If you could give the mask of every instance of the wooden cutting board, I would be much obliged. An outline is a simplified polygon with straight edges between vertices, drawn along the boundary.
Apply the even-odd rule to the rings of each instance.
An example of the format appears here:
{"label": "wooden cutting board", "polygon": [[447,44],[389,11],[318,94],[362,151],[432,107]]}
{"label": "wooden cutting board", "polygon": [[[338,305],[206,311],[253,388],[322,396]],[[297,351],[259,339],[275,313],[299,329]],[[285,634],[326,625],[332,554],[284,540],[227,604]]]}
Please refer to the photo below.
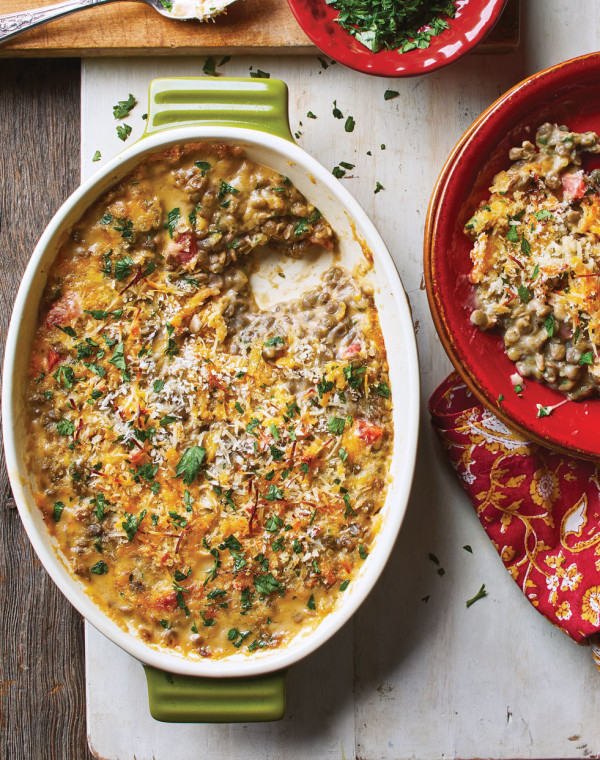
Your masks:
{"label": "wooden cutting board", "polygon": [[[238,0],[231,7],[228,13],[218,17],[214,23],[184,22],[164,18],[151,8],[136,2],[111,4],[107,6],[88,9],[25,33],[0,47],[0,56],[56,56],[173,55],[243,53],[315,54],[316,49],[297,24],[285,0]],[[519,0],[509,0],[502,18],[486,41],[479,46],[478,52],[509,52],[519,44]],[[0,5],[1,14],[27,10],[51,4],[46,0],[1,0]]]}

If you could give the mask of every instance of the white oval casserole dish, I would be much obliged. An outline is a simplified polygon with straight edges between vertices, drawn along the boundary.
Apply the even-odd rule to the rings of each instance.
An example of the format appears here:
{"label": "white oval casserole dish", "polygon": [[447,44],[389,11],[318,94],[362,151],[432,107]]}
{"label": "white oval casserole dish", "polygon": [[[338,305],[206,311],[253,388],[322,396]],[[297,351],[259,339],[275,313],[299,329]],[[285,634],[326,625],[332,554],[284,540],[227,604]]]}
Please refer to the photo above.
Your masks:
{"label": "white oval casserole dish", "polygon": [[[414,471],[419,421],[419,383],[416,344],[408,302],[389,252],[367,215],[339,181],[290,139],[253,128],[189,123],[185,126],[160,126],[160,119],[152,119],[152,103],[158,102],[152,83],[149,121],[155,130],[127,148],[77,189],[56,213],[39,240],[25,272],[14,305],[6,346],[2,400],[4,441],[9,478],[20,516],[29,538],[44,567],[65,596],[90,623],[125,651],[150,666],[179,675],[214,677],[257,676],[286,668],[323,644],[352,616],[377,581],[391,552],[405,514]],[[393,404],[394,442],[389,485],[383,513],[382,527],[376,537],[370,555],[334,611],[313,630],[295,638],[288,647],[247,655],[240,652],[223,659],[188,659],[172,651],[155,649],[136,636],[134,631],[126,632],[97,607],[60,559],[32,497],[24,461],[26,434],[24,403],[31,342],[37,323],[38,306],[50,267],[67,232],[88,207],[147,156],[175,144],[209,139],[243,146],[249,158],[288,176],[292,182],[322,213],[338,234],[341,264],[351,269],[364,259],[366,249],[372,253],[373,266],[367,278],[372,282],[388,357]],[[254,87],[280,87],[285,103],[287,92],[282,82],[243,79]],[[221,88],[228,82],[221,79],[216,81]],[[206,85],[206,78],[192,81]],[[243,121],[236,112],[235,121]]]}

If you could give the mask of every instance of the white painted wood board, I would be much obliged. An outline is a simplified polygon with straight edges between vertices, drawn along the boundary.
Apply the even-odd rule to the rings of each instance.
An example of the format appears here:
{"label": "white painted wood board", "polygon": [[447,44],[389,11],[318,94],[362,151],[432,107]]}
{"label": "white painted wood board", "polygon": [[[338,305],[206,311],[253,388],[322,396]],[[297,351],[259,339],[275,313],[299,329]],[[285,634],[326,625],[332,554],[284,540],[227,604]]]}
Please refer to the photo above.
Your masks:
{"label": "white painted wood board", "polygon": [[[221,71],[230,76],[244,76],[252,64],[289,83],[292,130],[303,132],[297,141],[329,169],[343,160],[357,165],[344,181],[374,221],[390,248],[412,305],[419,344],[423,394],[423,415],[417,473],[406,520],[388,567],[371,596],[352,621],[325,647],[292,669],[288,683],[288,715],[282,723],[223,726],[159,724],[150,718],[142,666],[86,625],[86,660],[89,742],[97,755],[108,760],[213,760],[360,758],[364,760],[440,760],[444,758],[588,758],[600,752],[600,678],[587,647],[578,647],[533,610],[502,565],[435,441],[425,409],[426,399],[450,368],[430,320],[422,279],[422,233],[428,201],[439,170],[459,136],[489,103],[524,76],[561,60],[596,49],[600,31],[600,7],[594,0],[566,3],[561,0],[525,0],[521,47],[515,54],[468,58],[435,75],[409,80],[382,80],[355,73],[336,65],[323,71],[316,58],[233,58]],[[111,106],[132,91],[141,102],[127,121],[135,128],[131,140],[142,133],[145,92],[151,77],[200,74],[204,58],[164,60],[85,60],[82,78],[82,172],[87,177],[98,165],[90,162],[97,149],[106,160],[123,147],[115,133]],[[349,135],[331,113],[334,99],[344,114],[355,117],[356,129]],[[489,596],[467,610],[465,603],[485,581]],[[431,551],[440,559],[446,574],[440,577],[428,556]],[[384,102],[385,89],[399,90],[401,96]],[[373,194],[377,180],[386,190]],[[305,118],[309,109],[319,117],[315,120]],[[461,548],[470,543],[473,555]]]}

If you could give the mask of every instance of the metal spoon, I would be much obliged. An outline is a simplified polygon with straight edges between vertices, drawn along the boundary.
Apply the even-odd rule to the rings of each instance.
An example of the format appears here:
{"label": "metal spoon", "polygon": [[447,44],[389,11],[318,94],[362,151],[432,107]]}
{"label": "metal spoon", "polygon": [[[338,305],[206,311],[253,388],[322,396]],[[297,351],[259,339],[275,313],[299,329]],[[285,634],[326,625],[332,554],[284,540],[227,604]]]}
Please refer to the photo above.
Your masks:
{"label": "metal spoon", "polygon": [[[2,15],[0,17],[0,44],[5,41],[31,29],[42,25],[54,20],[91,7],[116,2],[125,2],[130,0],[65,0],[64,2],[44,7]],[[133,0],[139,2],[143,2],[150,6],[167,18],[179,20],[188,20],[192,19],[203,20],[211,18],[221,11],[234,0],[217,0],[211,3],[198,1],[197,6],[209,6],[204,12],[189,16],[174,15],[170,9],[176,4],[167,0]]]}

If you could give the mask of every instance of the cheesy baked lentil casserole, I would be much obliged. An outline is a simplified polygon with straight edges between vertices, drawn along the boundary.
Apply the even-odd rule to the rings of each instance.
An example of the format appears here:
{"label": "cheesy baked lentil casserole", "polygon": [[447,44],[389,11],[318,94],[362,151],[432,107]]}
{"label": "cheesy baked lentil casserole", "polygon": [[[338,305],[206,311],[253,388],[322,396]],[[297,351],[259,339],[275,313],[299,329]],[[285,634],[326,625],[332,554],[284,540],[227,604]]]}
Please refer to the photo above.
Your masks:
{"label": "cheesy baked lentil casserole", "polygon": [[464,229],[474,242],[470,278],[476,287],[477,306],[470,320],[484,331],[499,325],[503,332],[506,354],[515,362],[519,375],[541,381],[575,399],[598,394],[600,385],[600,170],[585,173],[582,167],[582,153],[600,153],[598,137],[594,132],[576,133],[563,126],[546,123],[537,129],[535,146],[528,141],[510,151],[512,166],[494,177],[490,197],[481,204]]}
{"label": "cheesy baked lentil casserole", "polygon": [[279,647],[312,628],[332,609],[368,555],[384,504],[393,442],[392,405],[384,343],[371,291],[362,278],[335,264],[324,273],[320,285],[267,311],[257,308],[248,277],[260,264],[259,248],[269,246],[298,258],[318,246],[335,251],[337,244],[332,227],[283,175],[248,160],[240,146],[195,142],[149,157],[85,213],[61,248],[49,274],[32,348],[28,394],[27,466],[34,484],[35,498],[63,558],[97,604],[120,625],[154,646],[168,648],[188,656],[218,657]]}

